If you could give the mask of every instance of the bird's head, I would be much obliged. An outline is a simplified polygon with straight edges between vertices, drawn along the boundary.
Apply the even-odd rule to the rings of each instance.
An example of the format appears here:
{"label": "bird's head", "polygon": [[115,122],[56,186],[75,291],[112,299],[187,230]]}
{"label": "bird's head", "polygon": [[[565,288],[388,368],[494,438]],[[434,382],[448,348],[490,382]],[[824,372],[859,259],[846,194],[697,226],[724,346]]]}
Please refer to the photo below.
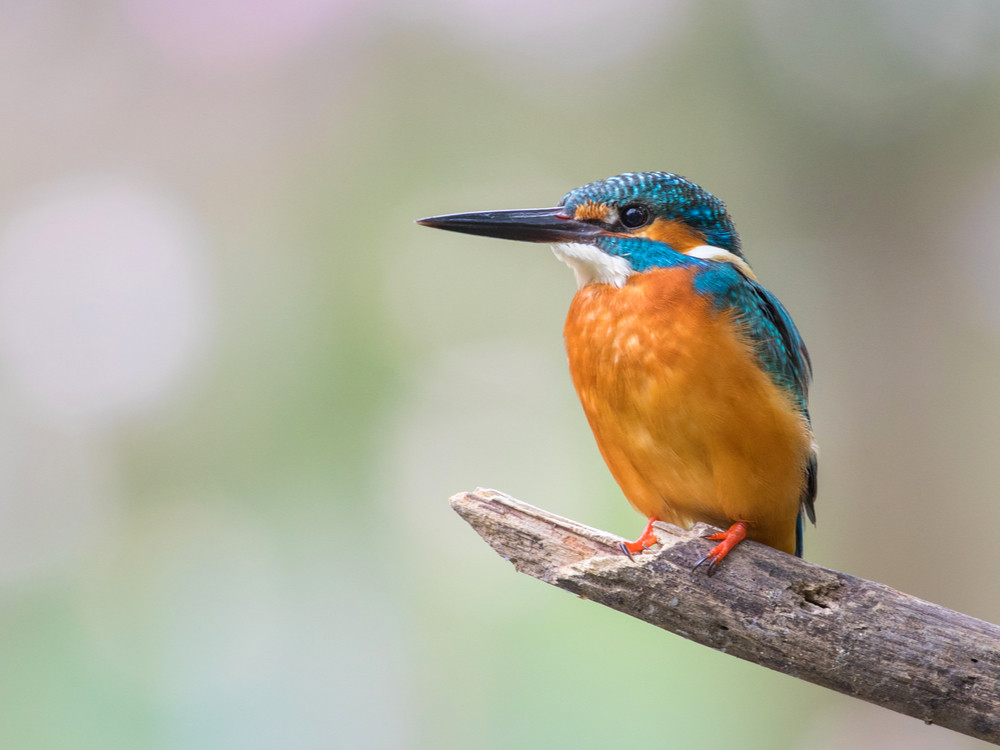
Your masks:
{"label": "bird's head", "polygon": [[662,172],[623,174],[579,187],[570,192],[553,208],[456,214],[420,219],[419,224],[448,230],[494,237],[552,244],[556,255],[573,269],[580,286],[596,282],[622,286],[630,274],[658,267],[677,265],[679,254],[705,260],[734,263],[745,275],[753,276],[742,255],[738,236],[724,204],[709,192],[680,176]]}

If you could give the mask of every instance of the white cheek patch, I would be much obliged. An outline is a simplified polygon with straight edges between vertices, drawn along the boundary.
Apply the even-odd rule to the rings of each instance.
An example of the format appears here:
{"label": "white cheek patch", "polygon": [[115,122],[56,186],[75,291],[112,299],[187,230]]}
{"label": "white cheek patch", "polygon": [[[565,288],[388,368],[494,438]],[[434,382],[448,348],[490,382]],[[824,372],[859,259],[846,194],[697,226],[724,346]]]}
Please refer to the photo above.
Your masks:
{"label": "white cheek patch", "polygon": [[701,245],[692,248],[684,253],[685,255],[706,260],[731,263],[739,269],[743,275],[751,279],[756,280],[755,275],[745,260],[725,249],[709,245]]}
{"label": "white cheek patch", "polygon": [[593,245],[577,243],[553,245],[552,249],[557,258],[567,264],[573,270],[579,289],[591,283],[604,283],[619,288],[623,286],[628,278],[634,271],[629,261],[622,257],[609,255]]}

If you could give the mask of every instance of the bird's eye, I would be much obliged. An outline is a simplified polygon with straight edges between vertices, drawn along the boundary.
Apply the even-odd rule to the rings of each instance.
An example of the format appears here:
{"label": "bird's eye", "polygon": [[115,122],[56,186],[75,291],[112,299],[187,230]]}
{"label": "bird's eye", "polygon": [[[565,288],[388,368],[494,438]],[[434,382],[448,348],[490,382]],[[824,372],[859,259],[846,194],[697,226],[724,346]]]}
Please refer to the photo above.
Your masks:
{"label": "bird's eye", "polygon": [[638,228],[648,223],[650,219],[650,212],[646,207],[638,204],[632,204],[622,208],[620,212],[620,220],[623,226],[627,228]]}

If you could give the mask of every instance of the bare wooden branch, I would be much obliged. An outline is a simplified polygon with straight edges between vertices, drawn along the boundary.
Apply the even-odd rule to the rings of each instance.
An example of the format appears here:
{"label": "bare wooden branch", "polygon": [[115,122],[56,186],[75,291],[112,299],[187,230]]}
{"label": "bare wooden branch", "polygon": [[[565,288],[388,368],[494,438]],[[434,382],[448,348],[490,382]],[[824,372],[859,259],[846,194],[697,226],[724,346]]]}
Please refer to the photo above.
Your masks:
{"label": "bare wooden branch", "polygon": [[666,524],[657,524],[660,547],[631,561],[616,549],[621,538],[543,511],[496,491],[481,489],[451,497],[451,505],[494,549],[520,571],[710,647],[784,673],[995,744],[1000,744],[1000,627],[896,591],[884,585],[830,570],[755,543],[745,542],[723,562],[713,578],[691,569],[712,545],[700,537],[712,530],[701,523],[688,531]]}

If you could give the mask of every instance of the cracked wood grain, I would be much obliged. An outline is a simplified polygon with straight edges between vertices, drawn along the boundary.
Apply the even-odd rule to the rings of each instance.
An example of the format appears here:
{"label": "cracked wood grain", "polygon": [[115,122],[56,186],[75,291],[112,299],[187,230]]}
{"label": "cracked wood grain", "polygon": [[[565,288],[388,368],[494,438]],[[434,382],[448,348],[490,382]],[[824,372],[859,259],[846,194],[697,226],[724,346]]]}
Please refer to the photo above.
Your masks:
{"label": "cracked wood grain", "polygon": [[691,570],[711,544],[700,538],[713,529],[700,523],[689,531],[667,524],[656,524],[660,547],[629,560],[616,549],[621,538],[538,509],[494,490],[480,489],[451,497],[452,507],[501,555],[519,571],[702,644],[760,665],[992,743],[1000,745],[1000,627],[906,594],[879,583],[836,572],[752,542],[745,542],[724,561],[713,578]]}

